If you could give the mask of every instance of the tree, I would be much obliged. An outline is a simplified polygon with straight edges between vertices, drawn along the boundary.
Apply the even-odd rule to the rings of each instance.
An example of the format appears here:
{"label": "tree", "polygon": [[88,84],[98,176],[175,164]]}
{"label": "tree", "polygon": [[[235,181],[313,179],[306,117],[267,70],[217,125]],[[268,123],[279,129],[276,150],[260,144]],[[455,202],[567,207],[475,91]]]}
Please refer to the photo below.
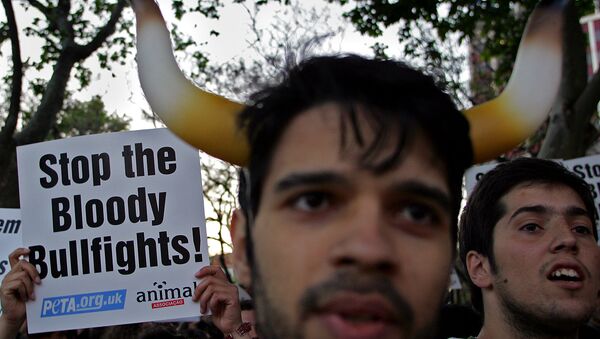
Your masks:
{"label": "tree", "polygon": [[[0,44],[10,43],[11,49],[8,72],[2,76],[5,83],[10,84],[0,115],[4,123],[0,131],[0,207],[19,207],[16,164],[16,146],[45,140],[59,129],[59,114],[64,106],[70,83],[78,83],[80,90],[86,88],[92,80],[93,72],[88,61],[94,60],[101,69],[110,71],[114,65],[124,64],[134,53],[133,16],[125,11],[128,4],[127,0],[72,1],[68,0],[38,0],[20,1],[2,0],[6,20],[0,21]],[[213,18],[218,17],[219,0],[203,1],[191,6],[186,5],[180,0],[172,0],[171,4],[180,20],[187,13],[197,13]],[[23,32],[26,38],[42,42],[39,56],[23,60],[21,53]],[[22,27],[19,26],[13,5],[29,13],[33,19]],[[175,31],[176,49],[197,49],[189,39],[181,36]],[[28,107],[23,101],[23,93],[32,93],[34,106]],[[32,111],[28,119],[22,119],[26,110]],[[196,56],[201,58],[201,53],[197,52]]]}
{"label": "tree", "polygon": [[[446,39],[453,33],[458,34],[460,39],[467,39],[481,47],[482,62],[494,60],[498,66],[486,68],[492,70],[496,88],[500,89],[508,79],[527,17],[539,1],[535,0],[506,1],[502,0],[484,1],[450,0],[434,0],[422,1],[412,0],[391,2],[383,0],[357,1],[338,0],[328,0],[344,4],[352,3],[352,8],[344,14],[360,32],[373,36],[379,36],[384,28],[400,22],[399,39],[405,41],[414,41],[413,35],[415,26],[421,25],[425,22],[435,29],[442,39]],[[554,106],[551,112],[547,130],[539,155],[546,158],[571,158],[583,155],[588,147],[597,139],[597,132],[590,122],[595,115],[598,102],[600,98],[600,71],[589,79],[586,74],[585,43],[579,22],[579,13],[591,13],[594,4],[592,0],[577,0],[568,4],[565,35],[565,59],[562,83]],[[432,50],[431,58],[435,58],[439,50]],[[411,49],[405,51],[410,54]]]}
{"label": "tree", "polygon": [[121,116],[116,113],[108,113],[105,108],[104,104],[99,96],[94,96],[88,101],[83,102],[78,100],[68,100],[61,111],[58,115],[56,124],[53,127],[48,137],[52,139],[57,139],[75,136],[122,131],[128,129],[131,119],[126,116]]}
{"label": "tree", "polygon": [[319,9],[303,5],[298,1],[287,1],[287,5],[278,9],[268,21],[262,21],[262,1],[251,7],[242,4],[250,20],[250,35],[246,42],[248,51],[243,57],[237,57],[223,63],[209,63],[193,69],[191,78],[204,87],[238,101],[245,102],[253,92],[267,85],[280,82],[286,71],[302,60],[319,52],[331,52],[330,46],[326,46],[327,40],[343,32],[343,28],[339,27],[335,28],[329,24],[330,14],[327,9]]}
{"label": "tree", "polygon": [[[227,268],[223,254],[230,252],[233,248],[232,244],[225,239],[224,234],[224,229],[228,229],[232,215],[237,205],[237,172],[236,167],[225,162],[206,155],[202,159],[203,192],[205,200],[211,207],[209,211],[205,211],[207,227],[212,223],[218,227],[218,233],[217,237],[209,237],[208,240],[216,241],[219,243],[221,252],[220,261],[221,265],[225,268]],[[229,280],[232,280],[227,270],[226,272]]]}

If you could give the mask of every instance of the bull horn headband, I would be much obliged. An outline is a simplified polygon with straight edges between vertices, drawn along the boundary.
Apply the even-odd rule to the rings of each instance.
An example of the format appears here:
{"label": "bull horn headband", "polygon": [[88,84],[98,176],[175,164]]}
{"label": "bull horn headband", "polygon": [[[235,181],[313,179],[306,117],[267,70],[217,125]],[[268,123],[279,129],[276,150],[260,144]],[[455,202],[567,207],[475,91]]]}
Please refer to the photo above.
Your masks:
{"label": "bull horn headband", "polygon": [[[154,0],[132,0],[137,22],[137,61],[141,86],[152,109],[162,120],[171,131],[190,144],[211,155],[236,165],[245,165],[248,159],[249,147],[244,135],[236,126],[236,114],[243,109],[243,105],[200,89],[183,75],[176,62],[172,50],[170,35],[158,6]],[[511,76],[504,90],[497,98],[471,108],[464,112],[469,122],[476,163],[488,161],[513,148],[535,132],[545,120],[560,86],[562,67],[562,34],[564,1],[543,2],[531,14],[521,41]]]}

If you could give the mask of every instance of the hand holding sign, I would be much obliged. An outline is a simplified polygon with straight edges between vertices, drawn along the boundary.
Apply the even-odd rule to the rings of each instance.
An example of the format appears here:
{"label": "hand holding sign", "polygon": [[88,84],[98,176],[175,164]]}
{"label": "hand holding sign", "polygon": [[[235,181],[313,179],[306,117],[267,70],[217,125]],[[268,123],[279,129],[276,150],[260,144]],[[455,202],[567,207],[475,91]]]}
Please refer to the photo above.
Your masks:
{"label": "hand holding sign", "polygon": [[238,290],[236,286],[228,282],[226,276],[219,266],[205,266],[194,275],[198,278],[202,279],[201,283],[196,287],[193,298],[194,301],[199,301],[202,313],[206,313],[209,309],[212,314],[214,325],[220,329],[225,334],[232,333],[242,324],[241,311]]}
{"label": "hand holding sign", "polygon": [[4,278],[0,287],[0,301],[2,305],[3,312],[0,321],[1,336],[14,337],[26,319],[26,308],[25,303],[29,300],[35,300],[34,288],[34,284],[40,284],[41,280],[35,268],[27,261],[20,259],[20,257],[29,253],[29,249],[23,248],[18,248],[9,255],[11,270]]}

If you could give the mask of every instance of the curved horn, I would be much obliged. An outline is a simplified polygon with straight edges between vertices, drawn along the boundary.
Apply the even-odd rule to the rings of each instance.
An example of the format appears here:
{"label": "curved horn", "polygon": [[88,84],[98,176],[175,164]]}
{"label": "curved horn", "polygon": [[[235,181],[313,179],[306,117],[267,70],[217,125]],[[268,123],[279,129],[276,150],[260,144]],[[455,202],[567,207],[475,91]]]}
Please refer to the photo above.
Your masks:
{"label": "curved horn", "polygon": [[152,0],[131,0],[136,17],[137,35],[137,62],[141,86],[152,109],[158,115],[171,131],[187,142],[213,156],[237,165],[244,165],[248,157],[248,148],[246,138],[237,127],[236,115],[244,106],[200,89],[183,75],[176,62],[173,54],[169,32],[157,4]]}
{"label": "curved horn", "polygon": [[[182,74],[173,56],[169,34],[157,4],[152,0],[132,0],[137,22],[138,69],[142,88],[153,110],[173,132],[186,141],[209,154],[234,164],[246,165],[249,149],[246,140],[236,124],[236,115],[244,106],[211,93],[201,90]],[[512,75],[505,89],[497,98],[464,111],[471,126],[471,132],[476,162],[487,161],[513,148],[535,132],[546,118],[559,88],[562,69],[562,36],[564,0],[553,4],[545,0],[531,14],[520,45]]]}
{"label": "curved horn", "polygon": [[536,131],[545,120],[551,108],[560,85],[562,69],[562,34],[564,1],[542,1],[530,16],[520,44],[512,74],[505,89],[497,98],[467,110],[465,114],[471,125],[471,133],[476,163],[489,160],[515,147]]}

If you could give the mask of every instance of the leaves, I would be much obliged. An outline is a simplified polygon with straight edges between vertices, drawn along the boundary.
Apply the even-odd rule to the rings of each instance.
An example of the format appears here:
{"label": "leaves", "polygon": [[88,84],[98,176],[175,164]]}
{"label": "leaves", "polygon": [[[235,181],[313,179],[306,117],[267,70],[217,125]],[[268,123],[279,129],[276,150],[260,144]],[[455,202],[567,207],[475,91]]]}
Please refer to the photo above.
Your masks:
{"label": "leaves", "polygon": [[[442,41],[446,41],[451,33],[458,34],[460,40],[467,38],[480,40],[483,44],[481,55],[484,61],[495,60],[498,64],[494,74],[495,85],[502,85],[508,80],[528,15],[537,4],[539,0],[495,0],[483,1],[461,0],[405,0],[399,1],[379,0],[359,1],[337,0],[328,0],[342,4],[351,4],[351,9],[344,14],[361,33],[371,36],[380,36],[384,28],[396,23],[400,23],[399,38],[408,43],[405,52],[411,55],[416,41],[413,35],[414,24],[428,23],[436,31]],[[590,13],[593,9],[593,0],[579,0],[575,2],[581,13]],[[427,57],[437,58],[439,56],[432,55]]]}
{"label": "leaves", "polygon": [[106,111],[104,104],[100,96],[94,96],[88,101],[71,100],[66,103],[65,107],[60,113],[57,119],[57,123],[49,137],[51,139],[63,138],[72,136],[121,131],[129,128],[130,118],[113,113],[111,114]]}

